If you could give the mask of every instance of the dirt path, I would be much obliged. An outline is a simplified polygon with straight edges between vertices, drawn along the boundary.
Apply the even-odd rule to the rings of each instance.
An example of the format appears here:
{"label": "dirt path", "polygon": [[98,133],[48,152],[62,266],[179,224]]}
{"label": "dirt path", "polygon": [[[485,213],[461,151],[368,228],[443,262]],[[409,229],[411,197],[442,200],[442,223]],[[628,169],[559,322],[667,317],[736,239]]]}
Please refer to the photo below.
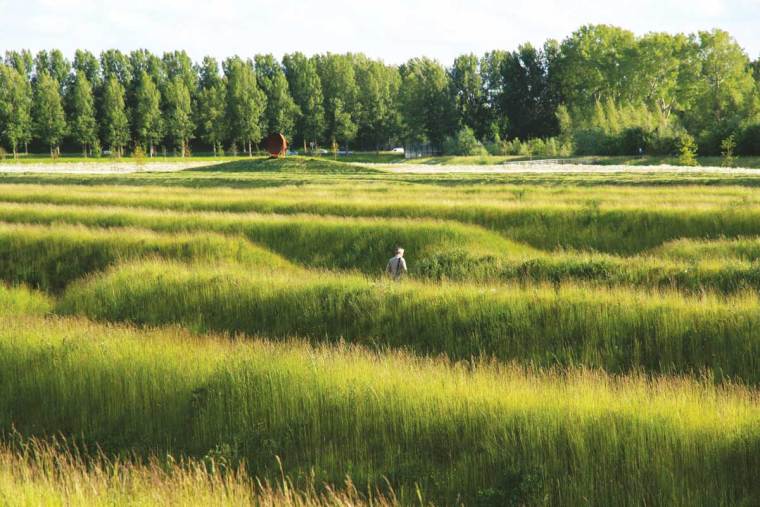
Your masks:
{"label": "dirt path", "polygon": [[198,161],[176,162],[147,162],[143,164],[139,164],[132,162],[107,162],[100,162],[22,163],[0,163],[0,173],[48,173],[71,174],[122,174],[140,172],[171,172],[202,167],[206,167],[222,163],[222,161]]}
{"label": "dirt path", "polygon": [[542,174],[575,174],[646,173],[708,174],[745,175],[760,175],[760,169],[742,168],[707,167],[690,167],[666,165],[641,166],[621,165],[548,164],[537,163],[512,163],[496,165],[437,165],[415,164],[360,164],[370,167],[397,173],[432,174],[454,173],[493,174],[523,174],[527,173]]}

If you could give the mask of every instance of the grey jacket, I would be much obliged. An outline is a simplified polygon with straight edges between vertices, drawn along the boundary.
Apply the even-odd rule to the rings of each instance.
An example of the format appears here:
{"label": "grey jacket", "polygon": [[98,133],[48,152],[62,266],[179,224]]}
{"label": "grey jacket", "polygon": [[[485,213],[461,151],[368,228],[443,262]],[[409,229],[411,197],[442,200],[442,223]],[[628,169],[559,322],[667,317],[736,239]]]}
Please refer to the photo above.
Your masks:
{"label": "grey jacket", "polygon": [[386,269],[386,273],[395,279],[399,279],[401,276],[407,272],[407,267],[405,259],[402,257],[397,255],[390,259],[387,265]]}

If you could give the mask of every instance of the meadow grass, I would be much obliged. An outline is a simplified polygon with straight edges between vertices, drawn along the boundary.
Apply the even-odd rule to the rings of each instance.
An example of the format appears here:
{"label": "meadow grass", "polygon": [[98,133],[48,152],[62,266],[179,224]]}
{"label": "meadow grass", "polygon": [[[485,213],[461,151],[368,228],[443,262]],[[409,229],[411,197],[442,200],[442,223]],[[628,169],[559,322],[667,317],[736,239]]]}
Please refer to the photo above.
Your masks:
{"label": "meadow grass", "polygon": [[25,286],[20,286],[10,287],[0,283],[0,316],[23,314],[36,315],[45,315],[51,313],[54,307],[54,303],[53,299],[42,293],[31,290]]}
{"label": "meadow grass", "polygon": [[0,220],[13,223],[46,224],[68,223],[85,225],[94,228],[135,227],[170,233],[183,233],[212,232],[230,235],[241,235],[255,243],[272,250],[294,262],[318,268],[356,270],[368,273],[381,273],[397,245],[403,245],[418,261],[434,264],[447,256],[465,257],[473,264],[508,252],[525,253],[535,250],[478,227],[432,220],[409,220],[363,219],[301,215],[278,216],[274,215],[218,213],[189,213],[134,208],[70,206],[33,206],[0,203]]}
{"label": "meadow grass", "polygon": [[[707,290],[729,294],[747,290],[760,290],[760,268],[755,257],[747,253],[757,239],[727,240],[678,243],[634,257],[572,251],[543,252],[475,227],[446,222],[402,220],[389,223],[382,219],[347,219],[311,216],[165,212],[151,209],[21,205],[0,203],[0,220],[21,224],[17,226],[0,224],[0,277],[11,282],[21,281],[56,290],[86,273],[99,270],[117,261],[151,254],[165,258],[182,260],[239,261],[248,265],[266,265],[279,269],[296,269],[273,252],[285,257],[290,262],[316,269],[358,271],[371,276],[380,275],[394,246],[406,246],[412,277],[425,280],[463,280],[473,282],[561,283],[571,281],[648,288],[673,289],[693,293]],[[259,250],[240,237],[259,243],[272,251]],[[729,255],[731,250],[746,251],[743,256]],[[148,231],[123,227],[152,229],[161,233],[152,235]],[[91,228],[63,226],[64,223],[85,225]],[[689,244],[691,253],[677,254]]]}
{"label": "meadow grass", "polygon": [[757,498],[760,437],[760,403],[755,392],[736,385],[715,386],[701,381],[675,378],[612,377],[600,372],[578,370],[541,372],[490,363],[453,364],[441,359],[421,359],[398,353],[377,354],[352,347],[313,347],[296,342],[235,341],[193,337],[177,329],[140,331],[119,327],[103,327],[79,320],[16,317],[0,319],[0,427],[29,436],[75,435],[84,446],[97,445],[105,451],[160,456],[167,452],[244,463],[252,475],[266,480],[280,477],[280,467],[296,487],[307,481],[340,485],[348,474],[356,484],[380,488],[389,483],[402,503],[430,502],[493,505],[549,504],[554,505],[736,505]]}
{"label": "meadow grass", "polygon": [[111,457],[99,452],[84,452],[74,444],[60,438],[45,440],[16,438],[5,444],[0,444],[0,503],[8,505],[92,507],[110,507],[116,505],[182,507],[208,506],[305,507],[336,507],[390,506],[399,504],[392,495],[362,494],[350,481],[337,490],[327,485],[308,484],[297,489],[289,480],[259,481],[250,476],[243,465],[232,465],[223,455],[211,453],[201,460],[187,459],[176,460],[170,455],[133,459],[125,457]]}
{"label": "meadow grass", "polygon": [[[0,188],[0,201],[22,203],[99,206],[112,205],[182,211],[213,211],[324,215],[347,217],[380,217],[389,221],[431,219],[453,221],[485,227],[513,240],[544,250],[564,249],[586,249],[625,255],[639,253],[678,238],[711,239],[760,235],[760,203],[755,193],[731,189],[700,198],[699,189],[673,190],[666,196],[658,196],[652,192],[619,191],[605,200],[591,192],[578,191],[565,202],[559,193],[542,191],[543,195],[532,200],[524,198],[533,190],[516,187],[499,193],[483,195],[462,191],[449,196],[444,192],[405,191],[398,193],[385,186],[359,194],[348,185],[340,191],[311,188],[274,189],[270,192],[260,191],[253,195],[231,190],[199,196],[186,191],[146,189],[142,187],[120,188],[49,189],[44,187],[8,186]],[[601,188],[597,195],[606,195]]]}
{"label": "meadow grass", "polygon": [[459,359],[482,356],[547,366],[556,364],[600,367],[613,372],[632,371],[692,373],[707,371],[719,379],[734,378],[755,384],[760,382],[760,302],[754,294],[727,299],[709,296],[687,297],[672,293],[596,288],[586,286],[528,287],[378,282],[355,276],[324,274],[288,274],[244,272],[234,266],[211,267],[163,262],[142,262],[118,267],[68,287],[58,305],[58,311],[108,321],[125,321],[146,325],[179,324],[200,332],[217,331],[284,338],[292,335],[333,342],[343,339],[382,348],[402,348],[425,354],[443,354]]}
{"label": "meadow grass", "polygon": [[[300,158],[235,160],[193,171],[128,175],[0,175],[0,279],[30,286],[0,287],[0,497],[61,504],[182,503],[329,505],[754,505],[760,493],[756,475],[760,465],[760,198],[754,176],[676,175],[399,175],[338,162]],[[396,284],[380,276],[395,245],[406,246],[411,277]],[[13,444],[19,437],[75,437],[77,449]]]}
{"label": "meadow grass", "polygon": [[190,261],[225,262],[237,262],[243,265],[256,265],[259,270],[275,269],[287,271],[296,267],[274,253],[252,244],[245,239],[212,234],[195,235],[187,234],[163,234],[132,228],[93,229],[81,226],[56,224],[51,226],[44,226],[24,224],[9,224],[0,222],[0,278],[11,284],[23,283],[46,291],[59,292],[71,282],[87,274],[98,271],[124,260],[151,257]]}

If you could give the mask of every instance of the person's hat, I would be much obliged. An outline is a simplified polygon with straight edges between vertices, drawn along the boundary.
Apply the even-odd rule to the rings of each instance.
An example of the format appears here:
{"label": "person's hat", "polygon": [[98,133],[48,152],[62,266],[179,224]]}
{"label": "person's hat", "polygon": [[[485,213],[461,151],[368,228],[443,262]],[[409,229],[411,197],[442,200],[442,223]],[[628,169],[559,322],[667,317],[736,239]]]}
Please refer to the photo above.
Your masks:
{"label": "person's hat", "polygon": [[396,247],[395,252],[396,254],[403,253],[404,253],[404,248],[400,247]]}

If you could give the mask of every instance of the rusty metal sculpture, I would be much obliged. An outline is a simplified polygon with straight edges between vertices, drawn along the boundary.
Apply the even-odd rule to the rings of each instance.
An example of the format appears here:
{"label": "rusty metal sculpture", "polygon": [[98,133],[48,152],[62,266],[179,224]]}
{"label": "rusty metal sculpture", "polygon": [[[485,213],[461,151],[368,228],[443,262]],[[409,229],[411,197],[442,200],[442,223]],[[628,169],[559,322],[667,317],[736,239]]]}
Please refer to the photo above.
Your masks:
{"label": "rusty metal sculpture", "polygon": [[274,158],[284,157],[286,155],[288,146],[287,141],[283,134],[279,133],[274,133],[262,140],[262,145],[265,151],[266,151]]}

